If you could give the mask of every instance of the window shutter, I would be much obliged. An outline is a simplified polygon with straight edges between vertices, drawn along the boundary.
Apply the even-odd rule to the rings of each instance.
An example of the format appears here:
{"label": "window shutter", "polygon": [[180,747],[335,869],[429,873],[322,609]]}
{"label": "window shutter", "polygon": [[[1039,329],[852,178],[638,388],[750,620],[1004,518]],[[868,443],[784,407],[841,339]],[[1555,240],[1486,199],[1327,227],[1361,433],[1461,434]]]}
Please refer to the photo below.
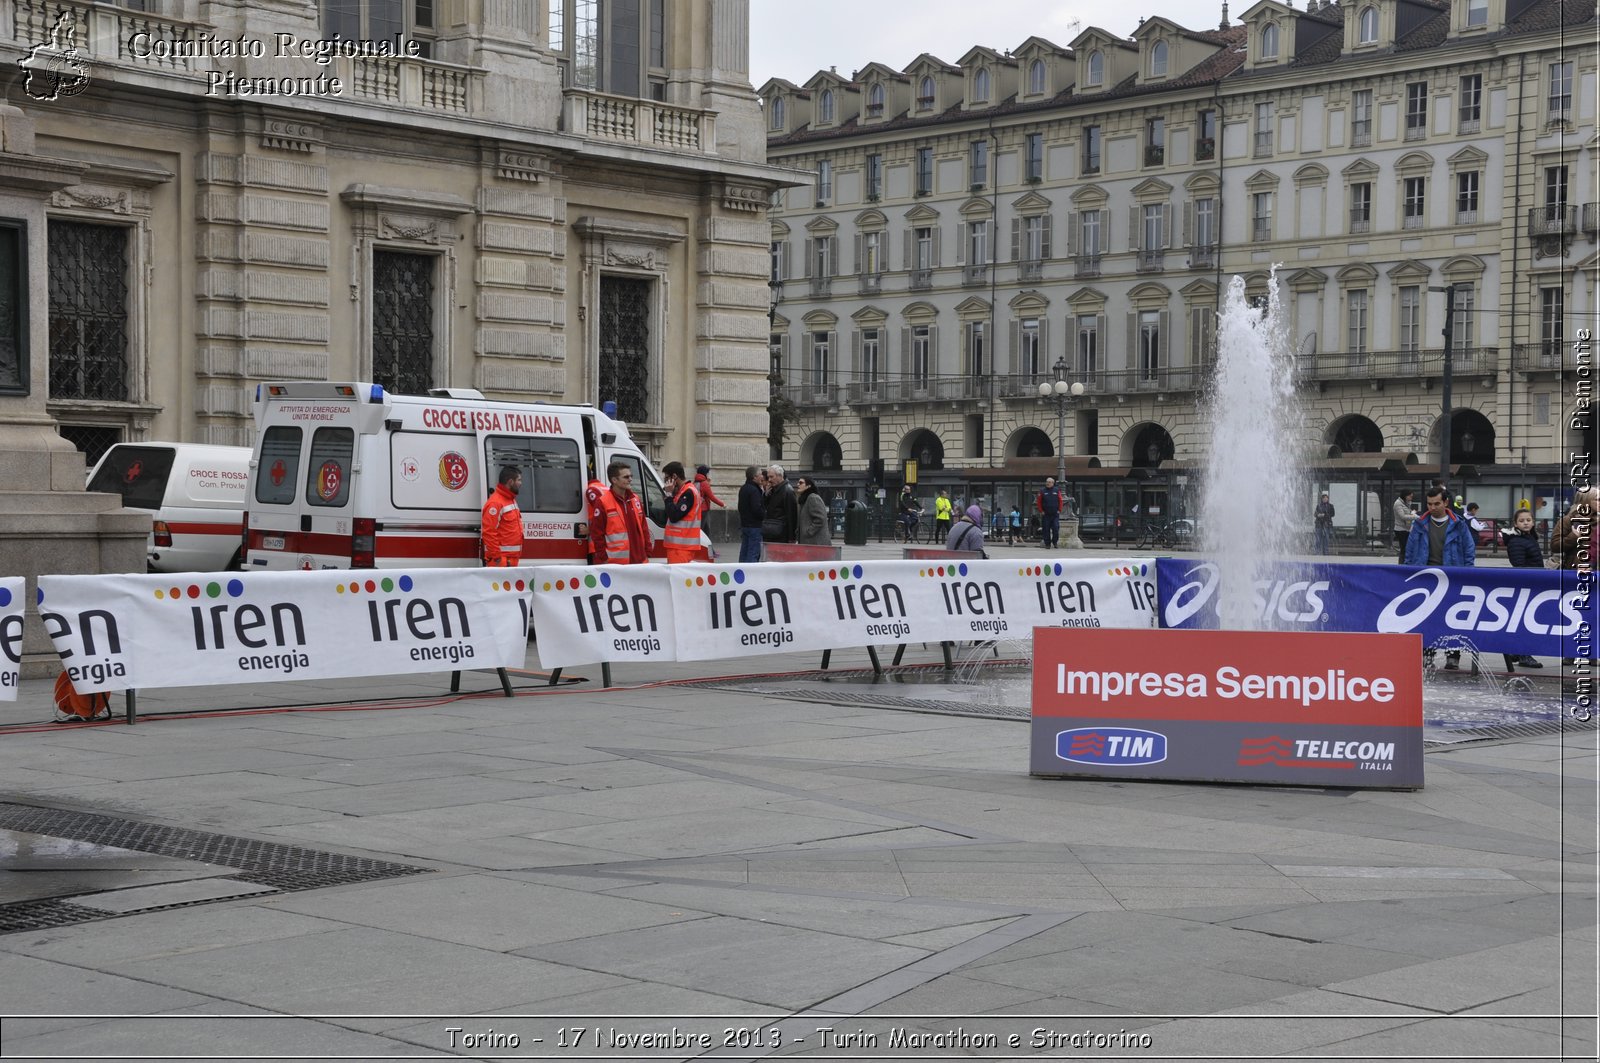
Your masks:
{"label": "window shutter", "polygon": [[1011,222],[1011,261],[1022,261],[1022,218],[1013,218]]}
{"label": "window shutter", "polygon": [[784,241],[782,244],[780,265],[781,273],[780,279],[786,280],[792,277],[791,250],[791,245],[790,241]]}
{"label": "window shutter", "polygon": [[1160,365],[1164,368],[1170,365],[1169,351],[1170,347],[1170,311],[1162,310],[1159,315],[1159,351]]}
{"label": "window shutter", "polygon": [[1021,372],[1025,368],[1022,364],[1022,354],[1020,345],[1021,339],[1021,329],[1019,320],[1013,319],[1010,324],[1010,346],[1012,367],[1014,372]]}
{"label": "window shutter", "polygon": [[1067,212],[1066,253],[1068,257],[1074,257],[1079,241],[1080,219],[1078,212]]}
{"label": "window shutter", "polygon": [[852,333],[852,355],[851,364],[858,377],[864,376],[862,361],[862,335],[860,329],[854,329]]}
{"label": "window shutter", "polygon": [[1102,255],[1111,248],[1110,209],[1103,209],[1099,211],[1101,223],[1099,251]]}
{"label": "window shutter", "polygon": [[804,271],[803,276],[807,278],[811,277],[814,260],[815,250],[815,239],[807,237],[805,241],[804,246]]}
{"label": "window shutter", "polygon": [[780,365],[780,370],[784,375],[788,375],[790,367],[790,360],[789,356],[790,346],[790,338],[787,332],[780,336],[780,351],[779,355]]}
{"label": "window shutter", "polygon": [[863,239],[862,235],[858,233],[853,237],[854,255],[852,272],[859,274],[863,271]]}
{"label": "window shutter", "polygon": [[837,369],[839,358],[839,350],[836,331],[830,330],[827,334],[828,352],[823,381],[824,385],[831,388],[837,376]]}
{"label": "window shutter", "polygon": [[960,360],[959,371],[965,373],[971,365],[972,349],[972,328],[970,323],[963,323],[960,329]]}
{"label": "window shutter", "polygon": [[1182,227],[1182,246],[1186,247],[1191,246],[1192,242],[1194,206],[1192,202],[1186,201],[1183,206]]}
{"label": "window shutter", "polygon": [[903,269],[909,272],[915,268],[915,256],[914,229],[909,228],[905,231]]}
{"label": "window shutter", "polygon": [[1163,227],[1162,231],[1163,239],[1162,249],[1170,249],[1172,245],[1173,215],[1172,207],[1170,203],[1163,204]]}
{"label": "window shutter", "polygon": [[932,230],[932,259],[930,265],[937,268],[942,262],[941,255],[941,226],[935,225]]}
{"label": "window shutter", "polygon": [[1141,219],[1141,208],[1137,205],[1129,207],[1129,223],[1128,246],[1131,251],[1138,251],[1142,249],[1141,244],[1143,237]]}
{"label": "window shutter", "polygon": [[903,327],[901,331],[902,339],[901,347],[902,363],[902,376],[909,379],[912,374],[913,370],[912,343],[912,330],[908,327]]}
{"label": "window shutter", "polygon": [[1097,361],[1096,370],[1104,369],[1104,356],[1107,352],[1109,340],[1108,325],[1108,317],[1104,314],[1099,314],[1096,319],[1096,351]]}
{"label": "window shutter", "polygon": [[[1050,349],[1048,333],[1049,321],[1048,317],[1041,317],[1039,321],[1038,337],[1039,343],[1039,361],[1044,365],[1052,364],[1053,360],[1049,358],[1048,353]],[[1026,370],[1030,367],[1022,367]]]}
{"label": "window shutter", "polygon": [[1049,214],[1042,216],[1041,223],[1041,259],[1047,260],[1052,257],[1051,240],[1052,220]]}
{"label": "window shutter", "polygon": [[1139,367],[1138,352],[1138,314],[1131,311],[1126,314],[1127,324],[1127,359],[1126,366],[1136,374]]}
{"label": "window shutter", "polygon": [[938,375],[940,365],[938,329],[938,325],[929,326],[929,346],[928,373],[930,377]]}
{"label": "window shutter", "polygon": [[965,264],[966,251],[969,240],[970,224],[963,222],[958,224],[958,242],[956,260],[957,265]]}

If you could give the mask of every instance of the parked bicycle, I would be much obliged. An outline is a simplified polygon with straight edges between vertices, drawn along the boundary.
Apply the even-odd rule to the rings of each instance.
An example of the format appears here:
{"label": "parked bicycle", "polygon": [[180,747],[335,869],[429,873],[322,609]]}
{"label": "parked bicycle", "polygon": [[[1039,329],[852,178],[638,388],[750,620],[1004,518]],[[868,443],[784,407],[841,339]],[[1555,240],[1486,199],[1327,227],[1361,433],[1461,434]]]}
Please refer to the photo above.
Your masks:
{"label": "parked bicycle", "polygon": [[1141,550],[1185,549],[1192,545],[1195,539],[1195,526],[1193,521],[1188,519],[1178,519],[1160,525],[1147,524],[1143,535],[1135,548]]}

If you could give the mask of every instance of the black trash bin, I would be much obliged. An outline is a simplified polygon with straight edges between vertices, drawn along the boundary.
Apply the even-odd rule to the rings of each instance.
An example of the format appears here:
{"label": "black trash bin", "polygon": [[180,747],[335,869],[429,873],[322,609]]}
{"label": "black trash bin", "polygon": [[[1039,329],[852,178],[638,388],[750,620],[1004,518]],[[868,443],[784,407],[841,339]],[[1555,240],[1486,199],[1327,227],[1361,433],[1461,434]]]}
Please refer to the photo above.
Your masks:
{"label": "black trash bin", "polygon": [[845,514],[844,539],[845,545],[867,545],[870,522],[869,510],[863,502],[851,500]]}

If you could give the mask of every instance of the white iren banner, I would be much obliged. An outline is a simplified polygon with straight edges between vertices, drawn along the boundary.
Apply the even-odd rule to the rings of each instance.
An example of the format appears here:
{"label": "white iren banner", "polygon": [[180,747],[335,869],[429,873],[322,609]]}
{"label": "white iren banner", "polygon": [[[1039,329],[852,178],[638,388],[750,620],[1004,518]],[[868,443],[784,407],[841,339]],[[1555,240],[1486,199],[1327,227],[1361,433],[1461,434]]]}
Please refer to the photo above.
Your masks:
{"label": "white iren banner", "polygon": [[423,569],[409,570],[139,575],[39,576],[39,614],[77,692],[369,676],[520,666],[525,662],[529,588],[525,576],[500,569]]}
{"label": "white iren banner", "polygon": [[678,648],[667,574],[683,566],[649,565],[541,566],[525,570],[534,593],[532,613],[540,663],[545,669],[600,662],[676,660]]}
{"label": "white iren banner", "polygon": [[17,700],[20,681],[20,659],[22,652],[25,603],[25,579],[21,577],[0,577],[0,700]]}
{"label": "white iren banner", "polygon": [[938,561],[883,561],[671,566],[671,593],[679,661],[738,657],[768,649],[812,650],[901,643],[1030,638],[1033,627],[1153,627],[1156,619],[1155,564],[1151,559],[1049,560],[1021,563],[1012,560]]}

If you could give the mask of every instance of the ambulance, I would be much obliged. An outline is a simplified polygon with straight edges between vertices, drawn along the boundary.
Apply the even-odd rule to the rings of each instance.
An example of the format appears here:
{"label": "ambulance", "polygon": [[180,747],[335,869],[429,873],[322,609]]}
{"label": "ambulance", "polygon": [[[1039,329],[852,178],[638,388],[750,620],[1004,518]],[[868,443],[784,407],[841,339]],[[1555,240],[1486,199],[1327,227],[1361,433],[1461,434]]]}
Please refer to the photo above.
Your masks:
{"label": "ambulance", "polygon": [[588,536],[584,490],[614,459],[628,463],[652,527],[655,556],[665,556],[661,544],[667,497],[655,471],[631,439],[624,424],[593,407],[488,400],[470,389],[437,389],[424,396],[394,394],[374,383],[285,382],[258,384],[253,406],[258,438],[249,465],[248,500],[243,532],[244,570],[297,570],[479,566],[481,509],[504,466],[516,466],[523,475],[518,501],[524,524],[523,564],[586,563]]}
{"label": "ambulance", "polygon": [[241,533],[251,449],[244,447],[154,441],[114,444],[88,475],[86,491],[119,494],[126,508],[151,511],[152,525],[147,548],[147,568],[151,573],[216,572],[239,568]]}

